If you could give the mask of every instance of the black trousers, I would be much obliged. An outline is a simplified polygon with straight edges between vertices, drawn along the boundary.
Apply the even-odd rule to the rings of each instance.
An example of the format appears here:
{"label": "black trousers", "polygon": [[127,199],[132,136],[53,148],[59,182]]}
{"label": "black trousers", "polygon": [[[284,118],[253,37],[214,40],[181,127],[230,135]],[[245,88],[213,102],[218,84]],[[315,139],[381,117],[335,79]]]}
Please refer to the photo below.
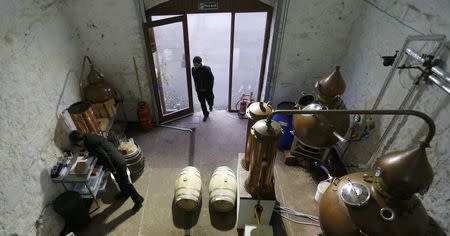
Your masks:
{"label": "black trousers", "polygon": [[133,202],[139,201],[141,197],[136,190],[131,182],[129,181],[126,169],[126,164],[123,164],[123,165],[116,167],[116,174],[114,174],[115,179],[119,186],[122,193],[124,193],[128,195],[132,198]]}
{"label": "black trousers", "polygon": [[214,95],[212,90],[208,91],[197,91],[197,93],[198,99],[201,105],[202,111],[204,116],[208,116],[209,114],[209,112],[207,108],[206,103],[207,102],[209,106],[213,106],[214,104]]}

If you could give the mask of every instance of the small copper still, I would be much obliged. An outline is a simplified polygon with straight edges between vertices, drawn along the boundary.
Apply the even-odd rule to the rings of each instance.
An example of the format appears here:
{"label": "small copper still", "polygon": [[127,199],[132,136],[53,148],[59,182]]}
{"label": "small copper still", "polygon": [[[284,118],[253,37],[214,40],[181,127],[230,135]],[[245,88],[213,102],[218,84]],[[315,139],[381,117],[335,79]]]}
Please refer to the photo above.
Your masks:
{"label": "small copper still", "polygon": [[91,103],[100,103],[104,102],[109,99],[114,98],[118,98],[117,94],[114,88],[104,81],[104,75],[99,72],[89,57],[85,56],[85,60],[88,60],[90,67],[90,71],[87,77],[88,85],[83,88],[83,93],[85,100]]}
{"label": "small copper still", "polygon": [[[293,127],[295,136],[299,139],[302,144],[308,147],[316,149],[324,148],[328,148],[340,141],[344,140],[350,125],[350,118],[348,114],[335,114],[331,115],[323,114],[295,114],[293,117]],[[316,83],[316,90],[315,101],[306,106],[299,108],[305,110],[309,110],[346,109],[345,105],[340,96],[344,93],[346,85],[339,71],[339,66],[337,66],[334,72],[333,72],[327,77],[321,80]]]}
{"label": "small copper still", "polygon": [[262,119],[266,119],[268,115],[272,113],[273,109],[272,108],[268,103],[260,102],[255,102],[250,105],[246,110],[246,114],[248,118],[248,123],[247,127],[246,138],[245,155],[241,162],[242,167],[246,170],[249,170],[250,156],[251,151],[252,147],[250,135],[251,135],[251,129],[256,122]]}
{"label": "small copper still", "polygon": [[250,171],[249,176],[245,182],[245,187],[248,193],[250,193],[253,197],[263,199],[269,199],[274,197],[273,178],[273,174],[274,162],[277,150],[276,146],[279,139],[283,134],[281,126],[277,121],[263,119],[258,121],[252,126],[250,138],[252,147],[251,148],[249,169]]}

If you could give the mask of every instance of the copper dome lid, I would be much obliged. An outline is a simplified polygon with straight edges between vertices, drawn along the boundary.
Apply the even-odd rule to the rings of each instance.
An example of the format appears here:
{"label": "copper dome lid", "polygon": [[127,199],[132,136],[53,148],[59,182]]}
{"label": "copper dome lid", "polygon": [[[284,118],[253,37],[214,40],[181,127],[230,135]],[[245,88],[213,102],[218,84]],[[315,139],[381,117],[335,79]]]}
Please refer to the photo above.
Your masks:
{"label": "copper dome lid", "polygon": [[246,113],[248,118],[252,120],[258,120],[262,119],[267,118],[267,116],[271,114],[273,110],[271,106],[267,103],[263,102],[254,102],[247,108]]}
{"label": "copper dome lid", "polygon": [[419,147],[404,151],[400,151],[389,153],[381,157],[380,158],[377,163],[376,176],[376,185],[378,190],[391,196],[401,198],[407,198],[416,193],[425,193],[431,184],[433,179],[433,172],[426,155],[425,148],[423,145],[419,146]]}
{"label": "copper dome lid", "polygon": [[319,93],[327,97],[334,97],[340,95],[341,95],[345,92],[346,84],[341,75],[340,70],[339,72],[340,67],[336,65],[335,71],[328,76],[328,77],[321,80],[316,84],[317,89]]}
{"label": "copper dome lid", "polygon": [[277,140],[283,135],[283,131],[280,124],[277,122],[273,120],[268,121],[264,119],[265,120],[260,120],[255,123],[251,129],[251,133],[255,138],[256,140],[267,141]]}
{"label": "copper dome lid", "polygon": [[99,83],[103,81],[104,75],[100,72],[97,69],[94,64],[91,64],[90,72],[89,73],[87,77],[89,84],[95,83]]}

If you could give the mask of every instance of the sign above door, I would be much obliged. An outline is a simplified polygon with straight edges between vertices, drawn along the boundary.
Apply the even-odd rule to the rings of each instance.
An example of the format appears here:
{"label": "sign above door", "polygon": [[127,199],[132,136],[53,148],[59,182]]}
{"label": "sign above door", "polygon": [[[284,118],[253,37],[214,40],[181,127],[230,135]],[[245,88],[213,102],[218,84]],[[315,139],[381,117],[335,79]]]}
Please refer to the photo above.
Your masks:
{"label": "sign above door", "polygon": [[200,1],[199,4],[199,10],[217,10],[219,9],[218,2],[219,1],[213,1],[209,0],[207,1]]}

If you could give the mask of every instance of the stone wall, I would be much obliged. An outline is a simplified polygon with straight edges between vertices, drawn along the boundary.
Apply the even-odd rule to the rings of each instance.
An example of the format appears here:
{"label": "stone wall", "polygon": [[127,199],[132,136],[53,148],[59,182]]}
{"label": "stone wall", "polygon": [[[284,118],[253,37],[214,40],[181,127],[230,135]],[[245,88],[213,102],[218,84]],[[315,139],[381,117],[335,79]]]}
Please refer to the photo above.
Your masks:
{"label": "stone wall", "polygon": [[54,212],[50,204],[63,189],[50,181],[49,170],[56,162],[56,157],[61,154],[55,142],[59,143],[61,132],[57,131],[57,126],[63,130],[64,126],[57,118],[57,113],[79,99],[78,81],[80,70],[80,62],[82,58],[79,52],[79,41],[73,33],[66,18],[59,10],[61,1],[5,0],[0,2],[0,151],[0,159],[2,163],[0,170],[0,235],[58,235],[64,223]]}
{"label": "stone wall", "polygon": [[142,90],[142,99],[150,104],[154,120],[158,115],[154,104],[153,94],[150,90],[150,79],[146,59],[146,51],[143,32],[142,23],[136,0],[126,0],[122,1],[112,0],[98,0],[94,1],[86,0],[80,0],[78,1],[65,1],[63,11],[72,26],[71,33],[75,35],[81,42],[81,54],[89,56],[105,76],[105,80],[109,82],[115,88],[119,90],[125,97],[124,105],[128,121],[137,121],[136,109],[139,98],[139,89],[132,57],[135,57]]}
{"label": "stone wall", "polygon": [[312,92],[314,84],[317,80],[329,75],[333,71],[334,67],[340,63],[347,50],[349,43],[350,31],[354,22],[364,10],[362,1],[359,0],[329,1],[283,0],[276,6],[285,9],[277,12],[280,14],[287,14],[287,17],[281,17],[279,24],[281,25],[277,33],[278,40],[275,48],[273,70],[271,77],[271,100],[273,104],[277,104],[283,101],[294,101],[299,98],[300,91]]}

